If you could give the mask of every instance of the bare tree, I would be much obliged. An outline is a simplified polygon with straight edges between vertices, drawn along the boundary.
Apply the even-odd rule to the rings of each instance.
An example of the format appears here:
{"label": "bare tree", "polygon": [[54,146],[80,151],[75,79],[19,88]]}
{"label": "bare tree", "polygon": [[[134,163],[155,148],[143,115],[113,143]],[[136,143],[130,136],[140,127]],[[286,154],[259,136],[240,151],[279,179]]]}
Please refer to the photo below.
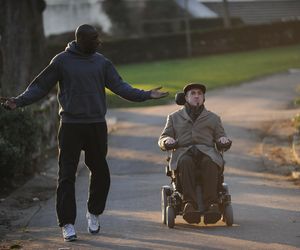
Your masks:
{"label": "bare tree", "polygon": [[192,45],[191,38],[190,25],[189,20],[188,3],[189,3],[188,0],[185,0],[184,4],[185,6],[185,27],[186,39],[187,53],[187,57],[191,57],[192,53]]}

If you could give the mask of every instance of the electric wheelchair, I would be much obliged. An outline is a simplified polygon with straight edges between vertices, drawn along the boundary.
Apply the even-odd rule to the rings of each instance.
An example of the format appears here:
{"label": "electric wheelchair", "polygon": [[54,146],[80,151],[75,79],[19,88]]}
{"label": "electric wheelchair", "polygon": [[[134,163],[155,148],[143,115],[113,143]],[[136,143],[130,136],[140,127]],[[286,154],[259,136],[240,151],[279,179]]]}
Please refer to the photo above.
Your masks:
{"label": "electric wheelchair", "polygon": [[[184,205],[182,199],[182,195],[180,192],[180,188],[178,188],[177,181],[178,177],[177,175],[177,171],[171,168],[169,163],[170,159],[170,155],[167,156],[167,163],[165,170],[166,175],[171,178],[171,185],[165,185],[161,187],[161,213],[162,223],[167,225],[169,228],[173,228],[175,225],[175,220],[176,216],[183,216],[183,211]],[[224,165],[219,173],[218,184],[218,202],[219,210],[222,216],[222,221],[228,226],[232,226],[234,222],[232,205],[231,204],[231,196],[229,193],[228,185],[224,181]],[[200,218],[200,222],[205,212],[202,198],[201,189],[201,183],[198,183],[196,190],[197,196],[198,209],[197,212]],[[176,93],[175,100],[178,105],[184,105],[185,102],[184,93]],[[216,146],[223,157],[223,152],[230,148],[232,142],[225,144],[217,144]],[[173,148],[177,147],[173,144]],[[168,154],[171,152],[168,149]]]}

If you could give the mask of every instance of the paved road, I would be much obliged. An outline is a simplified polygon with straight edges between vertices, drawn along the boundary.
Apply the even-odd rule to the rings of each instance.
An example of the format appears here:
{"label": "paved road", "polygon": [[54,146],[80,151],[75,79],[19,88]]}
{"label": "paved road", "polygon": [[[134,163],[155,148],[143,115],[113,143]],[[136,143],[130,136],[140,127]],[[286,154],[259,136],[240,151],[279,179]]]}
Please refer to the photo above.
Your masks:
{"label": "paved road", "polygon": [[102,228],[100,235],[95,236],[87,234],[85,216],[88,179],[88,172],[84,169],[78,174],[76,190],[77,194],[78,214],[76,226],[79,238],[76,243],[64,243],[59,229],[56,225],[54,198],[43,204],[41,210],[33,217],[27,230],[10,236],[22,239],[26,249],[173,249],[300,249],[300,190],[284,177],[265,172],[262,159],[259,152],[264,131],[274,120],[290,118],[300,110],[288,109],[290,102],[296,95],[295,89],[300,83],[300,73],[286,73],[258,80],[239,86],[208,92],[206,99],[207,108],[221,115],[228,135],[234,142],[232,149],[225,157],[227,162],[225,177],[232,196],[235,220],[234,227],[227,227],[221,222],[215,225],[206,226],[202,223],[198,225],[189,225],[180,218],[176,219],[175,229],[169,229],[160,223],[160,187],[170,182],[164,174],[165,154],[157,148],[157,139],[164,125],[167,114],[177,109],[177,105],[171,105],[147,108],[112,110],[109,115],[117,116],[119,121],[118,128],[109,138],[109,154],[108,158],[112,177],[112,183],[106,210],[101,219]]}

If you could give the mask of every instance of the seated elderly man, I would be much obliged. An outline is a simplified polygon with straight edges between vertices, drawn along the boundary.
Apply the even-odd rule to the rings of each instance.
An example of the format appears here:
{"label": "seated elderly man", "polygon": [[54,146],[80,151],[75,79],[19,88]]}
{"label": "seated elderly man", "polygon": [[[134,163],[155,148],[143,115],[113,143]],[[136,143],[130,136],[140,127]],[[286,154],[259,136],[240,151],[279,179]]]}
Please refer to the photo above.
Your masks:
{"label": "seated elderly man", "polygon": [[200,215],[196,212],[198,208],[196,188],[197,182],[201,179],[201,186],[203,201],[205,209],[204,216],[204,224],[216,223],[221,217],[217,202],[218,196],[217,192],[219,172],[222,168],[224,163],[221,155],[215,145],[228,145],[232,142],[227,138],[219,116],[214,113],[207,110],[204,105],[206,88],[203,84],[193,83],[185,86],[183,90],[185,95],[185,103],[183,108],[169,115],[164,129],[159,139],[158,144],[163,151],[173,149],[170,163],[172,168],[177,170],[177,174],[180,186],[183,196],[183,202],[184,206],[183,213],[183,218],[189,223],[200,223]]}

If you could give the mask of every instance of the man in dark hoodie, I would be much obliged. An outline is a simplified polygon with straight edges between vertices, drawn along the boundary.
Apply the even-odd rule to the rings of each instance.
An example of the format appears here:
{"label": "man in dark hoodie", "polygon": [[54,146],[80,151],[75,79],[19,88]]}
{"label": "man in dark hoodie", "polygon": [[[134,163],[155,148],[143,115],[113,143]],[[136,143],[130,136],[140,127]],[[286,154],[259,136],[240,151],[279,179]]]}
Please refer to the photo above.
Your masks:
{"label": "man in dark hoodie", "polygon": [[31,104],[46,96],[58,82],[59,86],[58,92],[59,112],[61,119],[58,135],[59,153],[59,167],[56,206],[58,223],[62,230],[64,241],[73,241],[77,238],[74,226],[76,215],[75,188],[75,178],[81,150],[85,150],[85,162],[91,173],[90,178],[89,195],[87,203],[87,208],[88,231],[93,234],[98,233],[100,229],[99,216],[104,210],[110,184],[110,175],[106,159],[107,149],[107,127],[105,118],[106,110],[106,99],[105,88],[109,89],[116,94],[130,101],[138,102],[165,97],[169,93],[160,91],[158,88],[147,91],[134,88],[122,80],[112,63],[101,54],[97,53],[96,50],[100,43],[98,31],[92,26],[85,24],[77,28],[75,34],[76,40],[69,43],[64,51],[54,57],[46,68],[35,78],[24,92],[15,98],[2,98],[3,106],[11,110]]}

